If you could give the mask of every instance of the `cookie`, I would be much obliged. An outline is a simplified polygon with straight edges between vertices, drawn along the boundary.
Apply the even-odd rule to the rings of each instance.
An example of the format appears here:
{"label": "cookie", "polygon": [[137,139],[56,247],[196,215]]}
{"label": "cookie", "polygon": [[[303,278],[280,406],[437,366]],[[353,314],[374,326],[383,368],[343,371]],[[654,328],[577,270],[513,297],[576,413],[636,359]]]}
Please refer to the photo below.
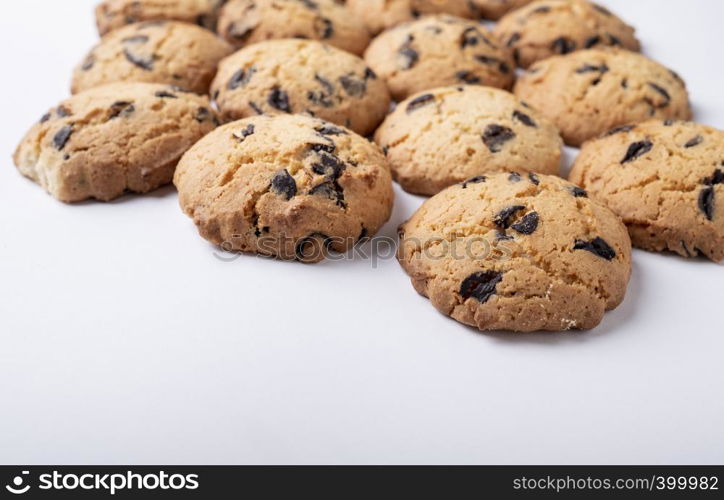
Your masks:
{"label": "cookie", "polygon": [[589,329],[599,324],[605,312],[618,306],[624,298],[631,271],[631,243],[625,227],[617,216],[602,204],[588,198],[580,188],[558,177],[514,171],[475,178],[448,188],[428,200],[400,229],[399,261],[411,278],[414,288],[429,299],[440,312],[458,321],[482,330],[506,330],[519,331]]}
{"label": "cookie", "polygon": [[530,108],[507,91],[472,85],[440,88],[416,94],[399,104],[377,131],[375,139],[386,153],[395,179],[406,191],[417,194],[432,195],[451,185],[476,176],[502,169],[518,169],[558,175],[563,144],[556,128],[538,112]]}
{"label": "cookie", "polygon": [[99,33],[103,35],[111,31],[136,22],[168,20],[173,20],[196,24],[211,30],[215,30],[219,10],[226,0],[107,0],[100,3],[95,10],[96,20]]}
{"label": "cookie", "polygon": [[521,99],[538,109],[558,127],[566,143],[574,147],[617,126],[653,118],[689,120],[691,113],[686,85],[678,75],[659,64],[639,54],[619,49],[592,49],[574,52],[564,56],[555,56],[535,64],[516,82],[514,93]]}
{"label": "cookie", "polygon": [[445,15],[431,16],[397,26],[383,33],[373,40],[365,54],[365,59],[370,67],[386,82],[394,99],[400,101],[413,94],[426,89],[455,84],[477,84],[507,89],[514,82],[514,64],[511,51],[496,44],[483,26],[475,22]]}
{"label": "cookie", "polygon": [[617,46],[633,51],[640,51],[640,44],[635,35],[635,29],[627,24],[607,9],[585,0],[539,0],[505,16],[496,26],[494,32],[498,42],[513,49],[515,59],[520,66],[526,68],[535,62],[556,55],[566,54],[577,50],[608,46]]}
{"label": "cookie", "polygon": [[134,24],[116,30],[104,37],[75,69],[71,87],[73,93],[114,82],[128,81],[169,84],[198,93],[208,93],[210,84],[216,72],[219,61],[234,51],[231,46],[207,30],[187,23],[158,21]]}
{"label": "cookie", "polygon": [[230,0],[224,7],[220,16],[218,30],[229,42],[238,47],[270,39],[298,38],[318,40],[360,56],[370,42],[370,35],[364,25],[354,18],[344,4],[336,0]]}
{"label": "cookie", "polygon": [[143,83],[119,83],[95,88],[75,95],[49,111],[27,134],[19,145],[14,155],[14,162],[21,173],[41,185],[54,197],[65,202],[74,202],[92,198],[108,201],[123,195],[125,191],[144,193],[171,182],[176,164],[185,151],[216,126],[216,118],[207,98],[184,92],[169,86]]}
{"label": "cookie", "polygon": [[368,236],[373,236],[390,217],[393,201],[391,176],[383,154],[376,145],[340,126],[306,115],[259,115],[222,126],[197,143],[180,161],[174,180],[179,192],[181,207],[195,222],[202,237],[228,251],[257,253],[287,260],[318,262],[324,258],[327,250],[344,252]]}
{"label": "cookie", "polygon": [[487,19],[497,20],[509,12],[522,7],[530,3],[533,0],[471,0],[471,4],[475,9],[479,17]]}
{"label": "cookie", "polygon": [[390,97],[384,82],[369,69],[361,58],[344,51],[316,41],[289,39],[262,42],[248,46],[224,60],[212,85],[212,93],[225,122],[265,113],[304,113],[345,126],[364,136],[374,131],[389,110]]}
{"label": "cookie", "polygon": [[622,218],[627,226],[634,245],[650,251],[670,251],[686,257],[704,256],[715,261],[724,261],[724,132],[696,123],[653,120],[612,130],[601,138],[587,142],[575,162],[570,178],[589,192],[591,197],[605,203]]}

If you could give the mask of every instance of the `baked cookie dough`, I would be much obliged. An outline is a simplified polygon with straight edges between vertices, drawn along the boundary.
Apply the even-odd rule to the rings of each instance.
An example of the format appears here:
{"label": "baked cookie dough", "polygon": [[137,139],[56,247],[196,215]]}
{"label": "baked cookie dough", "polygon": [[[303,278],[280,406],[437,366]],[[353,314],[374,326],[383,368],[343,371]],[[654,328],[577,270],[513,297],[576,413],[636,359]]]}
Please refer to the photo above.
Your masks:
{"label": "baked cookie dough", "polygon": [[392,169],[394,179],[407,191],[417,194],[432,195],[451,185],[476,176],[503,169],[517,169],[558,175],[563,144],[556,128],[538,112],[530,108],[507,91],[474,85],[440,88],[416,94],[399,104],[377,131],[375,139],[386,153]]}
{"label": "baked cookie dough", "polygon": [[471,4],[476,10],[478,17],[495,20],[499,19],[510,11],[523,7],[533,0],[471,0]]}
{"label": "baked cookie dough", "polygon": [[216,73],[219,61],[234,51],[231,46],[207,30],[187,23],[158,21],[142,23],[126,26],[106,35],[75,69],[71,88],[73,93],[113,82],[128,81],[169,84],[201,94],[208,93],[210,84]]}
{"label": "baked cookie dough", "polygon": [[173,20],[196,24],[211,30],[215,30],[219,10],[226,0],[107,0],[100,3],[96,8],[95,14],[99,33],[103,35],[124,25],[147,21]]}
{"label": "baked cookie dough", "polygon": [[616,215],[603,205],[588,198],[580,188],[558,177],[514,171],[476,178],[446,189],[428,200],[400,229],[399,261],[411,278],[414,288],[429,299],[440,312],[458,321],[482,330],[510,330],[517,331],[589,329],[599,324],[605,312],[618,306],[623,300],[631,272],[631,243],[625,227]]}
{"label": "baked cookie dough", "polygon": [[14,162],[21,173],[41,185],[54,197],[65,202],[74,202],[91,198],[106,201],[119,197],[127,191],[144,193],[171,182],[176,164],[185,151],[217,125],[216,118],[207,98],[164,85],[141,83],[118,83],[92,89],[73,96],[48,112],[39,122],[33,126],[19,145],[14,155]]}
{"label": "baked cookie dough", "polygon": [[570,178],[588,191],[593,198],[605,203],[624,220],[635,246],[652,251],[671,251],[686,257],[704,256],[715,261],[724,261],[724,132],[695,123],[654,120],[615,129],[599,139],[586,142],[575,162]]}
{"label": "baked cookie dough", "polygon": [[351,13],[343,3],[336,0],[230,0],[223,8],[220,16],[218,30],[229,42],[238,47],[269,39],[298,38],[318,40],[360,56],[370,42],[370,35],[366,28],[359,20],[354,18]]}
{"label": "baked cookie dough", "polygon": [[555,56],[535,64],[516,82],[514,92],[519,98],[538,109],[558,127],[566,143],[575,147],[617,126],[653,118],[689,120],[691,113],[686,85],[678,75],[661,65],[639,54],[619,49],[592,49],[574,52],[564,56]]}
{"label": "baked cookie dough", "polygon": [[383,33],[373,40],[365,54],[365,59],[371,68],[386,82],[394,99],[400,101],[413,94],[426,89],[455,84],[477,84],[508,89],[515,79],[512,53],[509,49],[496,45],[487,29],[478,23],[446,15],[437,15],[402,24]]}
{"label": "baked cookie dough", "polygon": [[633,51],[640,51],[640,44],[635,35],[635,29],[627,24],[607,9],[596,4],[585,0],[539,0],[509,14],[499,21],[495,28],[494,33],[499,43],[513,49],[516,62],[525,69],[535,62],[555,55],[566,54],[577,50],[605,46],[617,46]]}
{"label": "baked cookie dough", "polygon": [[181,207],[195,222],[202,237],[228,251],[252,252],[288,260],[315,262],[323,259],[327,249],[343,252],[353,247],[357,242],[375,234],[390,217],[393,201],[391,176],[383,154],[376,145],[346,129],[334,124],[302,115],[259,115],[222,126],[197,143],[180,161],[174,180],[179,192]]}
{"label": "baked cookie dough", "polygon": [[344,51],[316,41],[300,40],[273,40],[250,45],[224,60],[212,85],[212,92],[223,121],[230,121],[264,113],[304,113],[345,126],[364,136],[370,134],[384,118],[389,109],[390,100],[389,93],[383,81],[377,77],[361,58]]}

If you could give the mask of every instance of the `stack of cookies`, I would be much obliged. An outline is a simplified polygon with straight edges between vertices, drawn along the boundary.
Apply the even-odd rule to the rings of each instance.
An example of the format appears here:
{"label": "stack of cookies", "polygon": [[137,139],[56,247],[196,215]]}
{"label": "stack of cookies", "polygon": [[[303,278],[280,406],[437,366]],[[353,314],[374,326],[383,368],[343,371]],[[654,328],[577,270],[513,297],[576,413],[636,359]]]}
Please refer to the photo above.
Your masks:
{"label": "stack of cookies", "polygon": [[[145,193],[172,182],[178,189],[181,208],[196,224],[201,236],[228,251],[257,253],[282,259],[318,262],[331,252],[344,252],[373,236],[390,218],[394,199],[393,180],[410,193],[431,197],[400,227],[399,260],[417,290],[442,313],[481,330],[550,331],[593,328],[624,299],[631,271],[632,247],[724,261],[724,133],[693,122],[686,85],[678,74],[643,56],[633,28],[605,7],[583,0],[106,0],[95,9],[101,40],[80,61],[73,74],[70,97],[45,113],[18,146],[14,158],[17,169],[61,201],[112,200],[128,192]],[[568,181],[559,177],[563,144],[581,148]],[[481,20],[498,20],[491,30]]]}

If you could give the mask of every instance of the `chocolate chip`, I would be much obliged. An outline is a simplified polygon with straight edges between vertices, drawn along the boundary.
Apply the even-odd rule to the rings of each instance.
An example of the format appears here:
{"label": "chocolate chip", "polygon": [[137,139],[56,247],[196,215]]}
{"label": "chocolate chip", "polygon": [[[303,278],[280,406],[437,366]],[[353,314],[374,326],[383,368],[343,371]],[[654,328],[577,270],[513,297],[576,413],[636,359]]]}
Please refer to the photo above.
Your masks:
{"label": "chocolate chip", "polygon": [[288,95],[286,92],[277,87],[276,87],[271,90],[267,100],[268,104],[278,110],[288,113],[292,112],[291,111]]}
{"label": "chocolate chip", "polygon": [[210,110],[208,108],[204,107],[199,107],[195,115],[195,119],[200,123],[202,123],[211,119],[212,118],[212,114]]}
{"label": "chocolate chip", "polygon": [[673,125],[674,124],[674,120],[670,119],[668,119],[663,122],[663,125],[669,127]]}
{"label": "chocolate chip", "polygon": [[507,47],[513,47],[521,38],[521,34],[517,32],[512,34],[506,43]]}
{"label": "chocolate chip", "polygon": [[463,49],[469,46],[478,46],[481,42],[489,46],[494,47],[490,41],[482,32],[482,31],[475,27],[468,27],[462,33],[460,45],[462,49]]}
{"label": "chocolate chip", "polygon": [[49,121],[52,115],[50,112],[48,112],[41,117],[40,122],[41,124],[46,122]]}
{"label": "chocolate chip", "polygon": [[512,223],[512,218],[520,211],[525,209],[525,206],[521,205],[513,205],[515,206],[508,207],[502,210],[495,216],[494,221],[495,225],[503,229],[508,229]]}
{"label": "chocolate chip", "polygon": [[603,137],[607,137],[621,133],[626,133],[631,131],[635,129],[637,127],[634,125],[625,125],[617,127],[616,127],[610,130],[603,135]]}
{"label": "chocolate chip", "polygon": [[475,272],[469,276],[462,282],[459,293],[464,300],[471,298],[478,300],[481,304],[487,302],[497,291],[497,285],[502,281],[503,277],[502,273],[493,271]]}
{"label": "chocolate chip", "polygon": [[264,113],[262,109],[259,105],[252,101],[249,101],[248,103],[251,108],[259,115],[265,114]]}
{"label": "chocolate chip", "polygon": [[152,71],[154,67],[154,57],[149,57],[145,58],[131,53],[128,49],[124,49],[124,54],[127,60],[136,66],[144,70],[148,71]]}
{"label": "chocolate chip", "polygon": [[537,128],[537,124],[530,116],[519,111],[515,110],[513,113],[513,118],[519,121],[525,125],[529,127]]}
{"label": "chocolate chip", "polygon": [[492,153],[497,153],[501,151],[504,144],[516,137],[515,133],[510,128],[495,124],[492,124],[487,126],[482,136],[482,139],[484,143]]}
{"label": "chocolate chip", "polygon": [[412,113],[420,108],[432,103],[436,100],[433,94],[424,94],[417,97],[408,103],[406,110],[407,113]]}
{"label": "chocolate chip", "polygon": [[95,58],[93,54],[90,54],[84,61],[81,66],[81,70],[84,71],[88,71],[93,68],[93,67],[95,63]]}
{"label": "chocolate chip", "polygon": [[521,181],[521,177],[519,173],[515,172],[511,172],[509,175],[508,179],[511,183],[512,182],[516,183]]}
{"label": "chocolate chip", "polygon": [[157,91],[155,94],[156,97],[160,98],[177,99],[178,97],[176,95],[166,91]]}
{"label": "chocolate chip", "polygon": [[373,79],[371,80],[377,79],[377,75],[376,74],[371,68],[367,67],[365,70],[364,78],[366,80]]}
{"label": "chocolate chip", "polygon": [[321,86],[323,90],[313,91],[309,91],[307,94],[308,99],[314,103],[327,108],[332,107],[334,104],[332,98],[335,92],[335,87],[329,80],[315,73],[315,79]]}
{"label": "chocolate chip", "polygon": [[597,237],[590,241],[576,240],[574,246],[574,250],[584,250],[592,253],[602,258],[610,261],[616,257],[616,253],[605,240],[599,237]]}
{"label": "chocolate chip", "polygon": [[487,65],[497,65],[500,72],[506,74],[510,72],[510,68],[507,63],[497,58],[484,55],[475,55],[473,58],[480,62]]}
{"label": "chocolate chip", "polygon": [[331,20],[326,18],[317,18],[315,21],[315,29],[317,33],[322,40],[328,39],[332,37],[334,33],[334,28],[333,24]]}
{"label": "chocolate chip", "polygon": [[228,90],[234,90],[240,87],[246,86],[248,84],[256,70],[253,66],[247,70],[245,69],[241,69],[235,72],[232,76],[227,85]]}
{"label": "chocolate chip", "polygon": [[332,154],[336,149],[335,144],[330,140],[331,143],[325,144],[321,144],[317,143],[309,144],[309,150],[317,154],[321,154],[322,152],[326,152]]}
{"label": "chocolate chip", "polygon": [[539,216],[537,212],[530,212],[523,217],[520,221],[510,226],[512,229],[522,234],[527,235],[533,234],[536,230],[539,224]]}
{"label": "chocolate chip", "polygon": [[691,148],[697,146],[703,142],[703,137],[699,135],[689,140],[684,146],[686,148]]}
{"label": "chocolate chip", "polygon": [[715,191],[713,186],[708,186],[703,189],[700,193],[698,200],[698,204],[699,208],[705,215],[708,220],[712,221],[714,216],[715,206]]}
{"label": "chocolate chip", "polygon": [[60,118],[64,118],[70,116],[71,116],[72,112],[65,107],[66,106],[61,105],[56,109],[56,113]]}
{"label": "chocolate chip", "polygon": [[407,39],[403,45],[398,49],[398,57],[401,61],[400,65],[403,70],[408,70],[415,66],[419,60],[419,53],[410,45],[414,40],[414,36],[409,35]]}
{"label": "chocolate chip", "polygon": [[332,239],[328,236],[322,233],[313,233],[298,242],[295,248],[297,259],[303,262],[317,260],[318,257],[322,257],[331,247],[332,243]]}
{"label": "chocolate chip", "polygon": [[284,196],[286,200],[289,200],[297,194],[297,186],[294,179],[285,168],[277,172],[273,178],[271,184],[271,190],[276,194]]}
{"label": "chocolate chip", "polygon": [[308,8],[312,10],[317,10],[318,8],[318,4],[312,0],[298,0],[302,3]]}
{"label": "chocolate chip", "polygon": [[589,38],[585,41],[584,46],[586,48],[590,48],[601,43],[601,38],[598,34]]}
{"label": "chocolate chip", "polygon": [[132,102],[124,101],[117,101],[111,105],[110,109],[109,120],[114,119],[122,115],[125,116],[129,115],[135,111],[135,107]]}
{"label": "chocolate chip", "polygon": [[319,156],[319,161],[312,164],[312,170],[319,175],[322,175],[332,179],[336,179],[340,177],[346,168],[346,164],[336,156],[330,152],[324,151],[320,151],[317,153]]}
{"label": "chocolate chip", "polygon": [[481,79],[469,71],[462,70],[457,72],[455,76],[458,80],[463,82],[467,84],[479,84]]}
{"label": "chocolate chip", "polygon": [[362,241],[368,239],[368,232],[367,228],[363,227],[362,228],[360,234],[358,237],[358,241]]}
{"label": "chocolate chip", "polygon": [[66,125],[59,130],[53,137],[53,144],[56,149],[60,151],[64,149],[74,130],[72,125]]}
{"label": "chocolate chip", "polygon": [[552,43],[552,48],[556,53],[561,54],[567,54],[575,51],[576,47],[576,42],[565,37],[559,37]]}
{"label": "chocolate chip", "polygon": [[577,69],[576,68],[576,73],[581,74],[592,72],[604,73],[608,72],[610,68],[606,64],[597,65],[585,64]]}
{"label": "chocolate chip", "polygon": [[624,158],[620,162],[622,165],[629,162],[633,161],[645,154],[649,152],[653,147],[653,143],[648,140],[636,142],[631,144],[628,149]]}
{"label": "chocolate chip", "polygon": [[233,135],[240,143],[245,141],[244,140],[248,137],[254,134],[255,130],[255,124],[249,124],[242,130],[238,132],[236,130]]}
{"label": "chocolate chip", "polygon": [[[724,184],[724,170],[716,169],[712,177],[704,179],[703,183],[706,185],[713,186],[719,184]],[[724,162],[723,165],[724,167]]]}
{"label": "chocolate chip", "polygon": [[529,179],[531,182],[533,184],[537,186],[540,185],[540,180],[538,176],[534,173],[532,173],[532,172],[528,174]]}
{"label": "chocolate chip", "polygon": [[367,88],[366,82],[357,78],[352,74],[340,77],[339,81],[347,94],[352,97],[359,97],[363,96],[366,92]]}
{"label": "chocolate chip", "polygon": [[312,188],[309,192],[310,195],[320,195],[326,197],[330,200],[334,201],[339,207],[344,208],[346,207],[344,196],[343,189],[338,182],[329,180],[330,181],[325,181]]}
{"label": "chocolate chip", "polygon": [[552,7],[546,6],[542,6],[536,8],[531,11],[529,15],[543,14],[546,13],[550,12],[551,8]]}
{"label": "chocolate chip", "polygon": [[582,197],[587,198],[588,196],[588,192],[584,189],[581,188],[577,186],[574,186],[570,188],[570,190],[574,197]]}
{"label": "chocolate chip", "polygon": [[609,39],[609,44],[613,46],[623,46],[623,44],[621,40],[616,36],[610,33],[606,33]]}
{"label": "chocolate chip", "polygon": [[341,128],[335,126],[331,124],[325,124],[314,129],[320,134],[327,136],[332,135],[348,135],[348,132]]}
{"label": "chocolate chip", "polygon": [[478,176],[471,178],[462,183],[462,189],[466,189],[469,184],[473,184],[485,182],[488,179],[484,176]]}
{"label": "chocolate chip", "polygon": [[664,98],[664,102],[657,106],[661,108],[668,106],[671,100],[670,95],[666,89],[655,83],[649,81],[648,86],[651,88]]}

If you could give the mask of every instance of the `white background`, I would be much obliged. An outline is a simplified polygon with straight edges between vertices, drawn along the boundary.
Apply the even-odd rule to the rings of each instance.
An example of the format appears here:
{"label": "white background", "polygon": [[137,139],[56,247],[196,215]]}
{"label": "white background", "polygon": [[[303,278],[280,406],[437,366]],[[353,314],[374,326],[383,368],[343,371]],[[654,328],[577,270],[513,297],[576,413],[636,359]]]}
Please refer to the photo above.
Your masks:
{"label": "white background", "polygon": [[[67,94],[71,70],[96,40],[91,12],[94,0],[7,2],[0,20],[2,67],[0,161],[0,463],[501,463],[724,463],[724,266],[636,251],[633,277],[626,301],[593,332],[552,334],[480,334],[438,314],[427,300],[417,295],[395,260],[332,262],[309,266],[245,256],[223,263],[178,208],[173,188],[105,204],[93,202],[70,206],[59,203],[16,172],[9,156],[28,127]],[[647,54],[678,71],[689,83],[697,120],[724,129],[723,70],[722,62],[724,3],[719,0],[609,0],[602,2],[637,27]],[[390,236],[423,200],[399,192],[393,218],[382,233]]]}

